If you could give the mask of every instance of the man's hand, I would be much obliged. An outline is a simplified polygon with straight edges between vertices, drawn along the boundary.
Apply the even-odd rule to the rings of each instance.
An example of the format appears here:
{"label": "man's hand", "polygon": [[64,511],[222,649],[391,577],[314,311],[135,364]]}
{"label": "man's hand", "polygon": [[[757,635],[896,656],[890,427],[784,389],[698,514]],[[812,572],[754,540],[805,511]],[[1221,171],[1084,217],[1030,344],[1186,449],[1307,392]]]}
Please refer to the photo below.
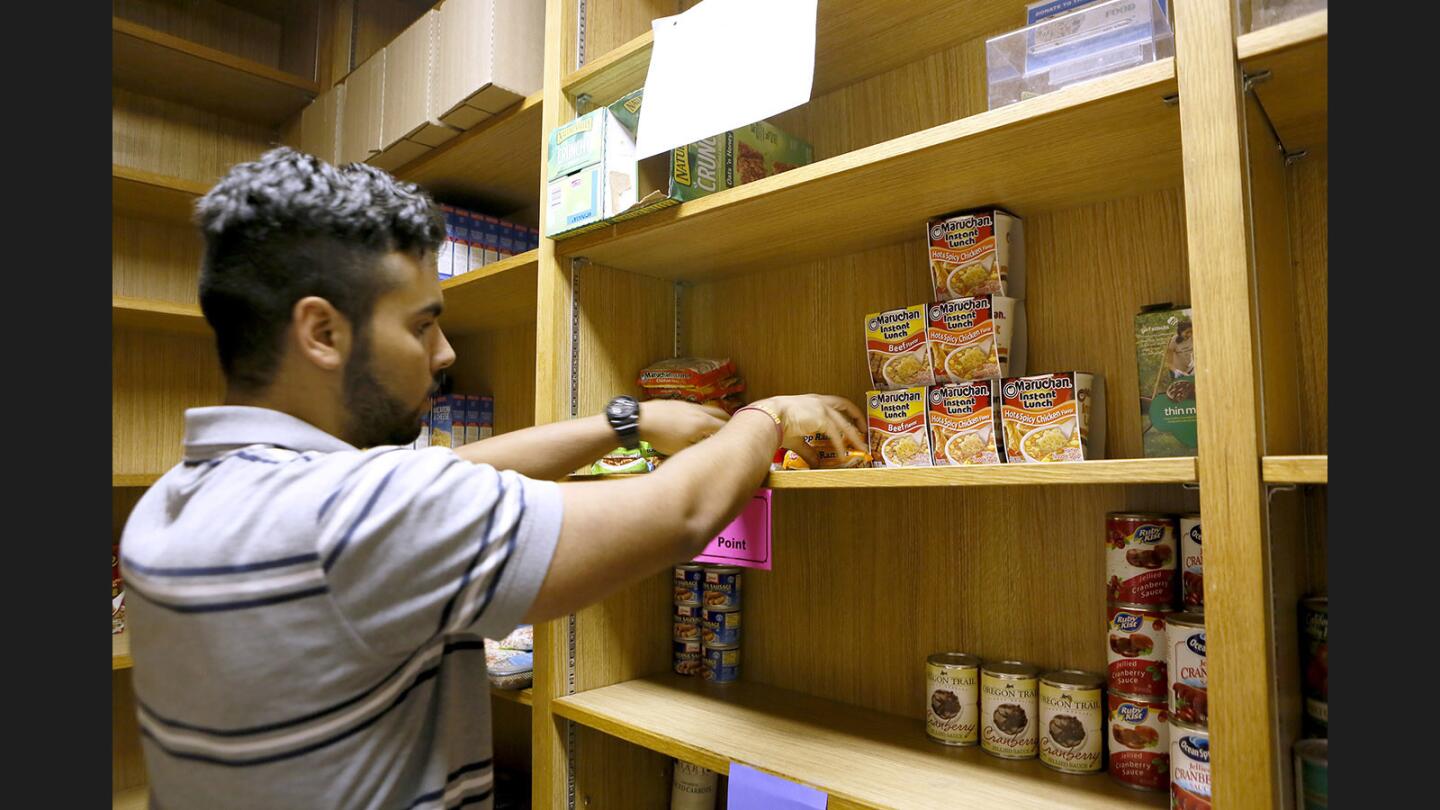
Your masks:
{"label": "man's hand", "polygon": [[843,457],[850,449],[866,452],[868,448],[862,428],[863,416],[858,407],[845,398],[828,395],[811,394],[805,395],[772,397],[755,403],[774,412],[781,420],[784,435],[781,445],[786,449],[793,451],[813,467],[820,465],[817,452],[804,441],[805,436],[823,432],[829,436],[837,453]]}
{"label": "man's hand", "polygon": [[718,432],[728,420],[728,416],[723,410],[675,400],[649,400],[640,404],[639,419],[640,438],[648,443],[662,455],[672,455]]}

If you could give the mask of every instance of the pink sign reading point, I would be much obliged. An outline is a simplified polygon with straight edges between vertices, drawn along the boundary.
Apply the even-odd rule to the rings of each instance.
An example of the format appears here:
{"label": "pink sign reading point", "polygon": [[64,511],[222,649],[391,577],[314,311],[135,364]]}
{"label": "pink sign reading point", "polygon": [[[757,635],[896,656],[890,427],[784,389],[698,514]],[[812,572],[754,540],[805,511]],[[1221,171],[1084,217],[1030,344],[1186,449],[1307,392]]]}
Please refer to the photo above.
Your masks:
{"label": "pink sign reading point", "polygon": [[753,496],[750,502],[736,519],[723,529],[694,561],[703,563],[724,564],[771,570],[771,501],[772,493],[770,489],[760,489]]}

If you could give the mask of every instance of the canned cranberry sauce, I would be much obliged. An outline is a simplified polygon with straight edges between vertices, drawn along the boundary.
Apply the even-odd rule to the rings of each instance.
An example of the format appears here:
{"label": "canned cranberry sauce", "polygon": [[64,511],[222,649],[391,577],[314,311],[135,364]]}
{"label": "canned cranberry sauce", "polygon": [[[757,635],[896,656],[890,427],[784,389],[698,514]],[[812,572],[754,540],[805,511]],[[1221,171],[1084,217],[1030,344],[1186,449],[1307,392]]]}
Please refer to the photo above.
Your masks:
{"label": "canned cranberry sauce", "polygon": [[1203,615],[1196,613],[1176,613],[1167,617],[1167,671],[1169,707],[1174,721],[1203,728],[1208,725],[1208,685],[1205,625]]}
{"label": "canned cranberry sauce", "polygon": [[1169,713],[1164,700],[1129,697],[1112,692],[1107,698],[1109,737],[1108,771],[1118,782],[1137,789],[1162,791],[1167,788],[1170,774],[1169,751]]}
{"label": "canned cranberry sauce", "polygon": [[1170,779],[1171,807],[1175,810],[1211,810],[1210,738],[1208,730],[1190,726],[1172,719],[1170,733]]}
{"label": "canned cranberry sauce", "polygon": [[946,745],[961,746],[975,746],[979,738],[979,671],[983,661],[977,656],[961,653],[937,653],[929,656],[926,663],[926,682],[929,699],[926,715],[926,731],[931,738]]}
{"label": "canned cranberry sauce", "polygon": [[1039,682],[1039,757],[1043,764],[1056,770],[1069,773],[1092,773],[1100,771],[1103,765],[1104,707],[1102,700],[1103,677],[1097,674],[1076,670],[1061,670],[1044,674]]}
{"label": "canned cranberry sauce", "polygon": [[1150,513],[1112,513],[1107,516],[1107,595],[1110,602],[1130,606],[1172,609],[1177,601],[1175,585],[1177,565],[1177,520],[1169,515]]}
{"label": "canned cranberry sauce", "polygon": [[1167,686],[1166,612],[1136,609],[1111,605],[1107,610],[1108,649],[1107,681],[1111,692],[1159,700],[1166,700]]}

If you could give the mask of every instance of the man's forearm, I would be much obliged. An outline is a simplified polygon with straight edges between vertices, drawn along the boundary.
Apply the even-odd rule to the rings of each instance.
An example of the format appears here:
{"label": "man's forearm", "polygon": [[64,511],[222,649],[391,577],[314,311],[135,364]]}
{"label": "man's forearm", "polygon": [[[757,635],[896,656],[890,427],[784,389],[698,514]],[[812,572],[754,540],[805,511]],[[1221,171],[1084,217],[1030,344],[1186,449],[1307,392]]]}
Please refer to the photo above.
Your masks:
{"label": "man's forearm", "polygon": [[513,470],[531,478],[550,480],[560,479],[584,465],[594,461],[619,444],[615,432],[601,415],[546,424],[511,432],[458,447],[455,452],[462,458],[473,463],[484,463],[503,470]]}

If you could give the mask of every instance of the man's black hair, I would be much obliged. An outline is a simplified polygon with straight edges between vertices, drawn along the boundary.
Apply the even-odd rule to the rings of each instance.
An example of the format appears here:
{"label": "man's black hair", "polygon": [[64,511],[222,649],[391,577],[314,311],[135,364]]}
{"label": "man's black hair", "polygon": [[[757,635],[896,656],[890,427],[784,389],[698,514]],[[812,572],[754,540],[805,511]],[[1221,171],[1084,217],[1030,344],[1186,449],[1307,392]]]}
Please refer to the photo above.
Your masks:
{"label": "man's black hair", "polygon": [[256,392],[268,387],[280,358],[283,333],[289,323],[295,302],[310,295],[325,298],[362,333],[369,321],[376,298],[391,286],[379,265],[383,255],[399,251],[419,258],[438,250],[445,237],[444,217],[425,192],[365,163],[335,167],[311,155],[283,147],[267,152],[256,161],[237,165],[196,204],[195,221],[206,238],[199,284],[200,309],[215,332],[220,364],[231,387]]}

